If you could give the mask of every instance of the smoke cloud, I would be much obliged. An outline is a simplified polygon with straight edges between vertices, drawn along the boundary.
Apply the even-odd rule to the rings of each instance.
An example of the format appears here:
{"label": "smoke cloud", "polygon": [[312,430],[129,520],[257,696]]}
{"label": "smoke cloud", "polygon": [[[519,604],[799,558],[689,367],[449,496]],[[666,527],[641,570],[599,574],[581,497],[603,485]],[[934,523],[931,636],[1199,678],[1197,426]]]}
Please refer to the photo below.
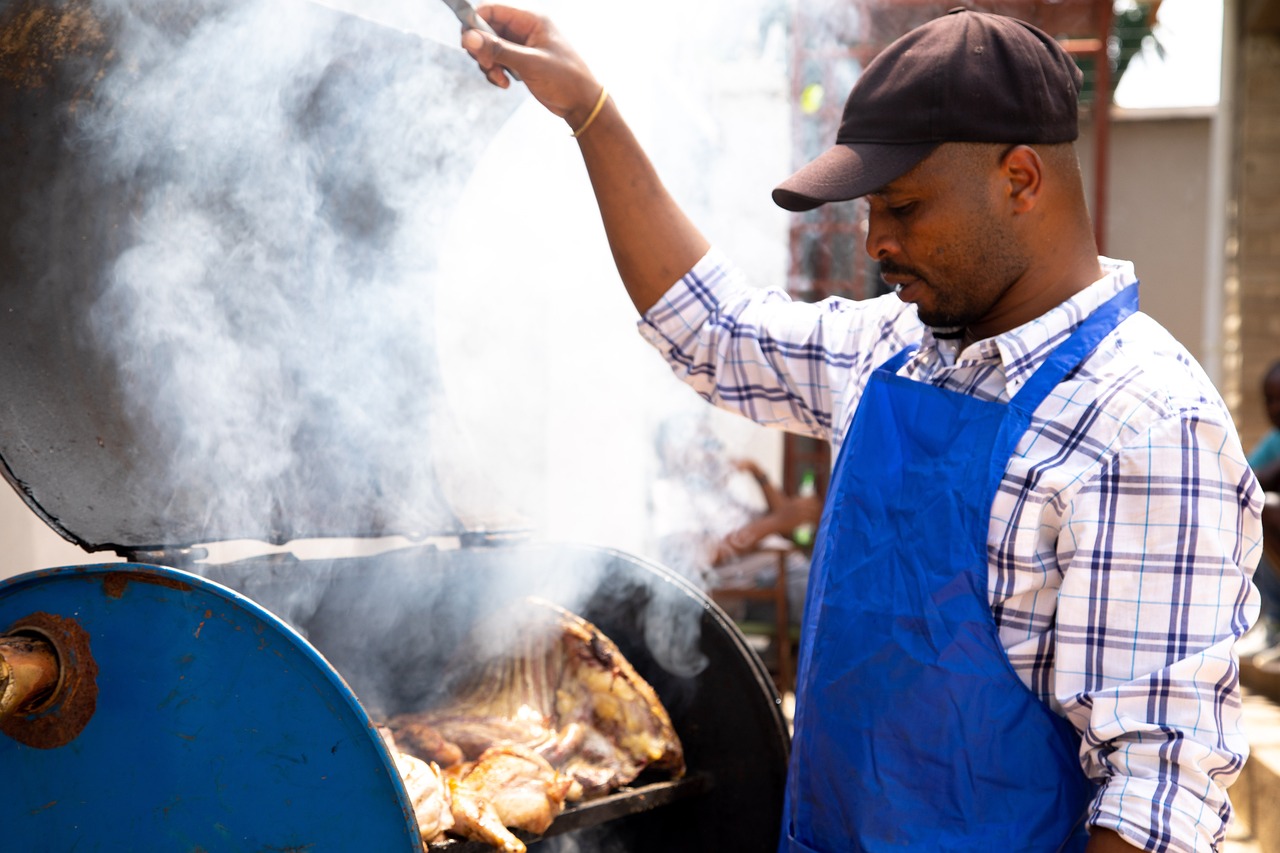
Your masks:
{"label": "smoke cloud", "polygon": [[171,491],[161,541],[176,543],[230,538],[449,532],[461,525],[439,488],[437,451],[449,436],[447,407],[441,399],[433,327],[442,227],[488,137],[513,106],[473,98],[482,87],[457,56],[424,40],[304,1],[100,3],[103,15],[115,25],[118,61],[98,85],[94,106],[79,114],[78,144],[91,152],[104,187],[118,187],[131,209],[121,249],[103,269],[91,330],[115,357],[124,401],[151,439],[148,480]]}
{"label": "smoke cloud", "polygon": [[[658,473],[653,434],[672,412],[703,407],[633,333],[634,311],[618,283],[577,151],[563,126],[517,87],[507,92],[490,87],[457,45],[458,25],[443,3],[279,0],[82,0],[99,53],[74,75],[58,196],[65,203],[19,222],[51,247],[44,278],[74,282],[49,298],[51,315],[62,297],[87,307],[64,341],[106,358],[89,391],[121,418],[112,431],[72,437],[103,449],[92,489],[67,490],[69,508],[90,492],[95,509],[73,531],[91,547],[185,545],[241,539],[281,544],[322,537],[421,537],[526,526],[551,539],[592,542],[654,555],[650,487]],[[670,0],[604,15],[598,4],[564,0],[545,7],[608,84],[675,195],[715,240],[772,284],[786,265],[785,215],[768,204],[768,190],[790,167],[785,93],[787,5],[779,0],[690,6]],[[665,666],[690,673],[703,665],[689,631],[653,629]],[[69,247],[71,276],[53,255]],[[303,589],[302,612],[321,590]],[[676,620],[655,610],[651,626]]]}

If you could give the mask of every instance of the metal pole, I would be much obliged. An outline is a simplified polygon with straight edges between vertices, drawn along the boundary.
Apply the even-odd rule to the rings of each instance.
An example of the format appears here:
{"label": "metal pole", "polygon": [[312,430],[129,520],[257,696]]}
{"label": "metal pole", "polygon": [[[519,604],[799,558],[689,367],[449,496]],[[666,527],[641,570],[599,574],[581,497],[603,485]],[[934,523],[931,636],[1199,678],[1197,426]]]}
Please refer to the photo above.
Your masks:
{"label": "metal pole", "polygon": [[1228,314],[1237,310],[1231,305],[1238,296],[1238,282],[1232,281],[1228,266],[1228,239],[1231,217],[1230,204],[1233,175],[1232,155],[1235,106],[1238,4],[1235,0],[1224,0],[1223,9],[1219,100],[1212,120],[1210,137],[1206,264],[1204,285],[1203,352],[1201,360],[1208,374],[1233,410],[1239,407],[1240,389],[1237,355],[1228,368],[1226,354],[1230,348],[1224,338],[1224,325]]}

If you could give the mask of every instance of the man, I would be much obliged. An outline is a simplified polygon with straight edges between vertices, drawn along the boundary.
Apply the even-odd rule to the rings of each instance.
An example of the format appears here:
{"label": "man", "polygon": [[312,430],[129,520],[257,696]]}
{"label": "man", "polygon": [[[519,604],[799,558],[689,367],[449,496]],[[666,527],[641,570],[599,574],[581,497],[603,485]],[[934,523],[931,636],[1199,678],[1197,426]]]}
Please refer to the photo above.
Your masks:
{"label": "man", "polygon": [[1192,357],[1137,307],[1133,265],[1097,256],[1074,153],[1080,72],[1051,37],[1014,19],[957,10],[906,34],[868,65],[850,94],[836,145],[777,188],[774,201],[794,211],[865,196],[870,203],[866,249],[898,294],[860,302],[791,303],[781,291],[747,288],[672,201],[605,90],[547,20],[496,5],[479,9],[501,37],[466,31],[461,41],[495,85],[510,85],[504,67],[518,73],[538,100],[566,121],[580,145],[621,277],[643,319],[642,330],[685,380],[711,401],[769,424],[830,438],[838,452],[812,569],[803,633],[794,739],[781,851],[910,850],[930,851],[1207,850],[1220,848],[1231,812],[1226,790],[1245,760],[1233,643],[1256,617],[1258,602],[1250,578],[1259,554],[1261,496],[1224,405]]}

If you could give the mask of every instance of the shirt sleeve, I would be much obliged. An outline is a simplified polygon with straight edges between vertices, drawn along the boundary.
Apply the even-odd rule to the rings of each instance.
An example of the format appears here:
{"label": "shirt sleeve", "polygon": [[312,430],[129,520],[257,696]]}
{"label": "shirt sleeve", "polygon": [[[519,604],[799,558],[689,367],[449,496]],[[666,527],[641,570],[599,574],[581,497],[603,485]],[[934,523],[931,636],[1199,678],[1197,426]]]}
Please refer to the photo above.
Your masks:
{"label": "shirt sleeve", "polygon": [[1088,823],[1114,830],[1143,849],[1154,851],[1212,851],[1220,849],[1232,808],[1226,790],[1239,774],[1249,751],[1241,726],[1242,706],[1233,644],[1256,618],[1260,598],[1250,579],[1259,557],[1261,493],[1229,424],[1186,411],[1161,418],[1107,459],[1100,473],[1075,496],[1059,540],[1063,575],[1056,627],[1055,695],[1083,737],[1081,757],[1085,772],[1101,786],[1092,806]]}
{"label": "shirt sleeve", "polygon": [[921,334],[920,322],[894,295],[859,301],[831,298],[818,303],[795,302],[780,288],[756,288],[747,284],[741,272],[713,249],[654,305],[640,321],[640,333],[664,356],[675,374],[711,403],[766,425],[830,440],[838,447],[852,411],[872,370]]}

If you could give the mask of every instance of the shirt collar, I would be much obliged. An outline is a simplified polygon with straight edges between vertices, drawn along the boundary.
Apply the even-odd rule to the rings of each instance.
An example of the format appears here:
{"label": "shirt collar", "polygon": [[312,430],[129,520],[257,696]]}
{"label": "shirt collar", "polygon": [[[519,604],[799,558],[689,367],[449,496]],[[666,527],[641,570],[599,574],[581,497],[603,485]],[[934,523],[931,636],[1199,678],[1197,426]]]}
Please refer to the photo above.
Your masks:
{"label": "shirt collar", "polygon": [[930,328],[925,328],[921,346],[921,357],[943,365],[998,360],[1004,368],[1008,393],[1013,394],[1034,372],[1055,348],[1063,341],[1094,311],[1126,287],[1137,282],[1133,262],[1098,256],[1103,276],[1070,298],[1039,317],[1004,333],[975,343],[957,353],[957,343],[936,338]]}

